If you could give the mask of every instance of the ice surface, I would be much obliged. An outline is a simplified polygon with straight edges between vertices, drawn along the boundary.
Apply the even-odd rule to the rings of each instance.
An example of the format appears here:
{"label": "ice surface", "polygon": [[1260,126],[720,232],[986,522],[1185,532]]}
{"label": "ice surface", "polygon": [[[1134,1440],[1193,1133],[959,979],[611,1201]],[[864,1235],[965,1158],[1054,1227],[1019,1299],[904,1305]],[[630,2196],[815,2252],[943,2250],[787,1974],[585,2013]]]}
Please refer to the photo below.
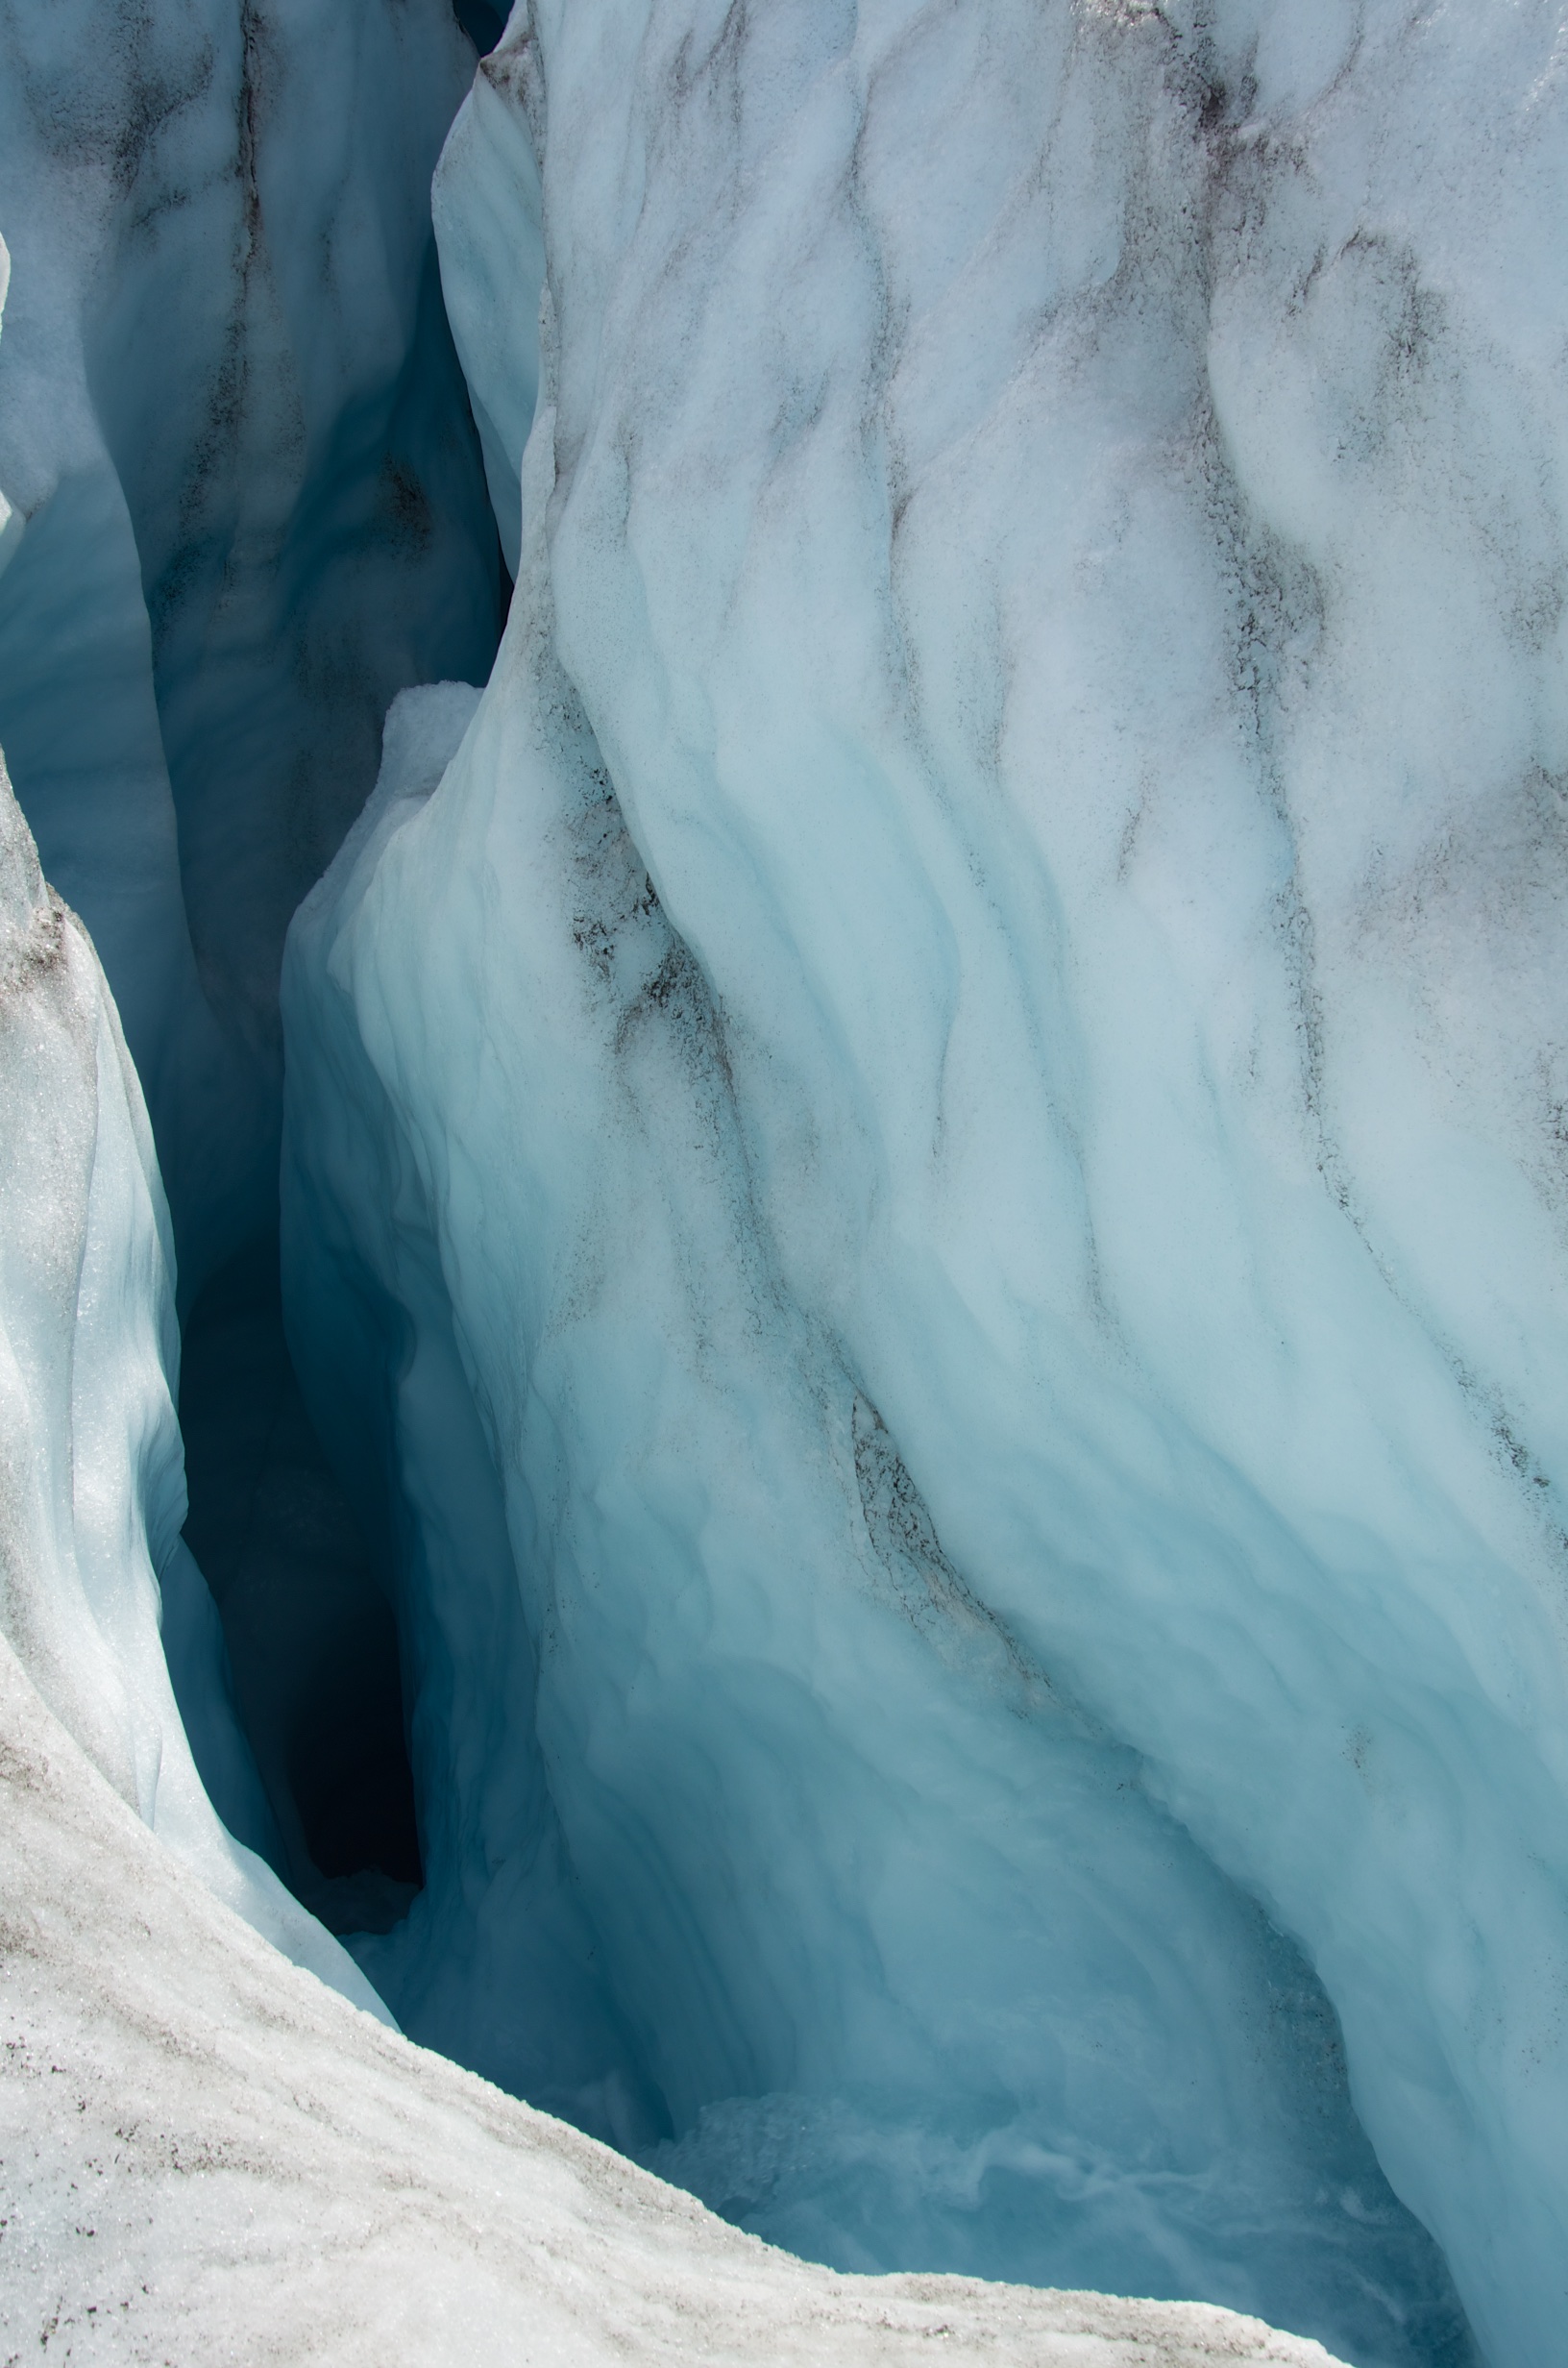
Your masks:
{"label": "ice surface", "polygon": [[[292,1334],[314,1407],[398,1557],[422,1801],[442,1804],[427,1895],[464,1941],[442,1961],[420,1912],[364,1957],[411,2025],[529,2087],[528,2033],[584,2096],[597,2060],[703,2193],[802,2241],[1249,2300],[1370,2361],[1457,2351],[1436,2268],[1372,2173],[1337,2075],[1336,2010],[1358,2112],[1397,2192],[1438,2236],[1495,2368],[1554,2368],[1568,2309],[1568,1670],[1564,1670],[1563,812],[1568,761],[1564,503],[1568,39],[1557,6],[875,7],[541,4],[516,12],[441,168],[442,265],[504,532],[524,422],[518,599],[482,703],[447,689],[393,712],[379,802],[294,926],[283,1223]],[[525,311],[543,228],[537,413]]]}
{"label": "ice surface", "polygon": [[[1564,518],[1568,30],[1558,0],[1212,0],[867,1],[530,0],[485,62],[436,174],[442,281],[478,440],[438,302],[426,185],[472,62],[442,0],[0,0],[0,216],[18,264],[0,360],[0,732],[50,872],[103,948],[170,1178],[187,1302],[272,1221],[282,927],[362,799],[387,703],[380,786],[289,937],[282,1239],[294,1357],[369,1542],[357,1576],[269,1548],[246,1618],[391,1591],[426,1888],[355,1956],[415,2035],[658,2166],[746,2225],[842,2265],[950,2267],[1257,2306],[1372,2368],[1463,2363],[1470,2342],[1433,2232],[1492,2368],[1558,2368],[1568,2307],[1568,1670],[1564,1670],[1563,810],[1568,795],[1568,568]],[[79,1880],[117,1931],[156,1832],[259,1929],[369,2004],[363,1976],[212,1817],[180,1722],[231,1825],[299,1882],[317,1846],[276,1780],[314,1646],[301,1627],[231,1670],[204,1575],[183,1549],[170,1233],[140,1091],[86,933],[49,893],[9,789],[0,794],[0,1523],[7,1734],[41,1934]],[[409,2122],[372,2208],[330,2148],[296,2193],[339,2192],[364,2324],[376,2326]],[[430,2323],[472,2327],[469,2137],[456,2139]],[[76,2160],[38,2098],[19,2132],[62,2210]],[[121,2069],[147,2035],[109,1972],[98,1995]],[[170,2259],[212,2258],[213,2223],[170,2203]],[[484,486],[518,596],[483,698],[501,584]],[[305,2146],[281,2042],[266,2125]],[[479,2092],[420,2070],[450,2134]],[[190,1979],[210,2002],[235,1961],[200,1943]]]}
{"label": "ice surface", "polygon": [[289,1867],[282,1838],[235,1698],[233,1668],[218,1609],[203,1572],[183,1537],[174,1544],[159,1575],[161,1640],[177,1707],[204,1789],[228,1832],[286,1880]]}
{"label": "ice surface", "polygon": [[441,304],[429,211],[429,172],[475,62],[446,0],[5,0],[0,18],[0,220],[14,264],[0,376],[0,739],[50,877],[88,925],[110,975],[148,1098],[180,1242],[183,1304],[229,1252],[274,1223],[280,1086],[276,984],[285,924],[371,787],[385,705],[401,684],[449,673],[482,680],[495,647],[500,575],[476,441]]}
{"label": "ice surface", "polygon": [[483,62],[445,146],[432,185],[431,204],[448,313],[483,448],[487,482],[508,571],[515,578],[519,564],[521,459],[533,418],[538,383],[538,312],[544,271],[539,179],[514,47]]}
{"label": "ice surface", "polygon": [[[84,929],[42,881],[35,848],[0,761],[0,1627],[19,1688],[31,1684],[109,1784],[208,1887],[280,1949],[372,2011],[384,2012],[357,1968],[261,1862],[222,1828],[197,1777],[160,1646],[159,1569],[171,1570],[187,1602],[202,1582],[179,1538],[185,1499],[180,1440],[167,1377],[178,1366],[168,1220],[142,1098],[102,972]],[[226,1770],[243,1835],[244,1747],[208,1694],[208,1764]]]}
{"label": "ice surface", "polygon": [[1031,2368],[1333,2368],[1320,2349],[1213,2309],[980,2286],[954,2279],[845,2280],[770,2251],[605,2150],[387,2032],[280,1961],[158,1848],[43,1708],[0,1637],[0,1888],[5,1979],[0,2000],[0,2327],[9,2354],[101,2360],[274,2360],[358,2368],[414,2359],[424,2368],[525,2368],[525,2363],[790,2363],[886,2368],[929,2358]]}
{"label": "ice surface", "polygon": [[[379,791],[292,929],[283,983],[289,1057],[283,1209],[297,1361],[316,1380],[316,1419],[370,1502],[388,1461],[402,1473],[389,1512],[412,1684],[427,1885],[403,1927],[355,1949],[408,2031],[681,2177],[749,2228],[847,2268],[935,2266],[1051,2282],[1210,2296],[1321,2335],[1362,2361],[1462,2359],[1465,2346],[1439,2261],[1389,2194],[1346,2100],[1334,2018],[1303,1964],[1149,1797],[1138,1757],[1094,1727],[979,1603],[946,1559],[885,1426],[797,1322],[761,1265],[712,1007],[653,900],[544,634],[538,486],[524,486],[535,529],[502,664],[482,705],[461,685],[405,694],[392,709]],[[497,926],[477,925],[460,903],[478,876]]]}

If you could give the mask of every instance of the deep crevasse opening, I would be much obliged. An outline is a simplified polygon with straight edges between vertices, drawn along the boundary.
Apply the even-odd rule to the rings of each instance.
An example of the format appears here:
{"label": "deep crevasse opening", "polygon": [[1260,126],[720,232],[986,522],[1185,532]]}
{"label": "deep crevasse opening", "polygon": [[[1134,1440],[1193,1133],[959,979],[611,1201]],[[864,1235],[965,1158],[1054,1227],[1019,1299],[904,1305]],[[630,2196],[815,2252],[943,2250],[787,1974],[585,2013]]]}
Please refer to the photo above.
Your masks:
{"label": "deep crevasse opening", "polygon": [[[396,1620],[348,1503],[306,1413],[284,1336],[275,1235],[244,1248],[206,1284],[186,1318],[183,1340],[180,1412],[190,1502],[184,1536],[220,1614],[237,1714],[266,1795],[266,1813],[248,1834],[244,1808],[222,1797],[221,1779],[208,1784],[228,1825],[265,1856],[305,1905],[337,1934],[382,1930],[401,1919],[423,1882]],[[194,1669],[180,1694],[211,1686],[210,1666]]]}
{"label": "deep crevasse opening", "polygon": [[[1560,1923],[1549,1076],[1501,1024],[1510,996],[1546,1012],[1561,721],[1551,702],[1556,543],[1536,327],[1545,264],[1521,299],[1466,239],[1465,173],[1544,217],[1533,38],[1482,12],[1475,43],[1372,10],[1304,33],[1285,12],[989,11],[987,32],[669,9],[519,17],[473,89],[437,177],[436,228],[467,402],[438,306],[423,187],[469,69],[441,12],[357,11],[355,55],[213,8],[207,86],[183,27],[115,18],[110,69],[177,99],[99,193],[103,312],[78,405],[0,462],[27,521],[0,588],[0,733],[50,872],[95,929],[146,1082],[183,1244],[191,1543],[224,1624],[184,1565],[164,1586],[171,1662],[214,1799],[353,1949],[410,2033],[642,2155],[749,2227],[847,2266],[928,2265],[1240,2304],[1369,2363],[1461,2360],[1470,2343],[1441,2258],[1378,2168],[1442,2238],[1491,2357],[1551,2356],[1560,2209],[1543,1966]],[[269,1244],[283,924],[367,789],[383,714],[380,784],[291,933],[280,1298]],[[43,227],[21,240],[2,356],[25,392],[51,367]],[[175,284],[191,403],[154,405],[119,355]],[[344,160],[296,105],[333,57],[378,131]],[[313,160],[334,303],[311,285],[291,182]],[[179,126],[241,127],[208,185]],[[1453,188],[1424,182],[1433,110],[1457,143]],[[519,592],[493,673],[499,535]],[[79,685],[130,683],[110,723]]]}
{"label": "deep crevasse opening", "polygon": [[[396,1623],[378,1566],[305,1416],[283,1337],[277,1257],[277,1172],[282,1070],[276,987],[287,920],[371,786],[387,701],[430,671],[487,673],[509,588],[441,296],[429,210],[429,173],[473,71],[474,49],[446,9],[387,10],[374,4],[342,11],[95,8],[86,23],[23,7],[8,12],[1,198],[12,273],[0,372],[0,742],[49,878],[92,927],[146,1097],[174,1220],[186,1345],[182,1394],[191,1501],[185,1544],[163,1481],[142,1510],[159,1567],[165,1649],[198,1762],[232,1831],[335,1931],[378,1928],[400,1914],[421,1877]],[[353,1994],[367,1995],[349,1962],[237,1859],[223,1861],[226,1896]],[[144,1280],[154,1330],[165,1325],[158,1251]]]}

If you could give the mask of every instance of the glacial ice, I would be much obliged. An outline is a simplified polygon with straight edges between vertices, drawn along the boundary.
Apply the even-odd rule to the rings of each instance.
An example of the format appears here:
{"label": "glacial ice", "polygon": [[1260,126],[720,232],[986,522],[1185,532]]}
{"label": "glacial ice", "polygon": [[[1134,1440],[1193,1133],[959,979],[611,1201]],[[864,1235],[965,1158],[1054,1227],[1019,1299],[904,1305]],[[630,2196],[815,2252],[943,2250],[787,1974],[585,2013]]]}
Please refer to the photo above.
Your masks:
{"label": "glacial ice", "polygon": [[[91,924],[146,1091],[159,1161],[138,1119],[142,1190],[161,1212],[167,1175],[187,1307],[209,1270],[275,1222],[282,1060],[275,986],[286,919],[373,779],[382,710],[397,685],[444,664],[487,671],[500,573],[478,452],[439,296],[425,186],[473,61],[445,6],[264,9],[88,0],[44,9],[0,6],[0,216],[14,251],[0,369],[0,739],[52,880]],[[229,1652],[207,1581],[180,1535],[186,1498],[170,1392],[179,1372],[170,1226],[143,1211],[135,1222],[62,1238],[135,1263],[117,1289],[127,1332],[97,1322],[93,1356],[126,1360],[127,1445],[114,1394],[73,1442],[58,1402],[34,1406],[29,1439],[48,1441],[77,1497],[55,1513],[52,1578],[22,1554],[14,1615],[49,1643],[46,1692],[128,1795],[278,1944],[381,2013],[361,1973],[268,1871],[305,1891],[236,1713]],[[73,1575],[95,1487],[119,1507],[115,1544],[84,1606]],[[23,1136],[50,1102],[37,1079],[12,1113]],[[86,1355],[57,1308],[54,1354]],[[6,1324],[37,1329],[25,1295]]]}
{"label": "glacial ice", "polygon": [[[359,1952],[409,2028],[655,2158],[752,2225],[841,2260],[922,2259],[1247,2302],[1365,2360],[1463,2356],[1439,2267],[1372,2171],[1337,2066],[1395,2192],[1440,2240],[1482,2350],[1501,2368],[1552,2368],[1568,2316],[1568,1707],[1564,1649],[1562,811],[1568,769],[1564,378],[1567,32],[1558,6],[867,7],[536,0],[484,64],[436,181],[444,280],[518,588],[489,688],[409,694],[391,713],[378,798],[295,924],[285,965],[284,1265],[291,1337],[314,1413],[397,1566],[429,1880],[406,1925]],[[525,315],[542,255],[537,410]]]}
{"label": "glacial ice", "polygon": [[846,2279],[767,2249],[600,2145],[358,2014],[265,1948],[152,1839],[52,1719],[0,1639],[0,1894],[5,1910],[0,2043],[0,2334],[9,2355],[89,2361],[286,2360],[292,2368],[901,2368],[938,2354],[950,2368],[1335,2368],[1321,2348],[1208,2306],[1033,2291],[943,2278]]}
{"label": "glacial ice", "polygon": [[0,360],[0,484],[11,513],[0,589],[0,741],[51,882],[84,917],[105,964],[146,1092],[180,1245],[182,1308],[224,1259],[275,1222],[281,1057],[275,989],[287,919],[369,791],[385,706],[402,685],[445,673],[483,679],[494,649],[500,572],[478,452],[443,313],[428,207],[429,176],[474,63],[446,0],[3,0],[0,10],[0,217],[14,271]]}
{"label": "glacial ice", "polygon": [[[946,12],[913,0],[530,0],[457,12],[484,59],[434,170],[473,61],[441,0],[0,0],[0,218],[18,265],[0,358],[0,733],[37,848],[0,789],[0,1387],[6,1394],[0,1683],[23,1725],[9,1653],[121,1798],[262,1934],[419,2038],[635,2155],[747,2227],[844,2268],[939,2267],[1258,2308],[1369,2367],[1556,2368],[1568,2316],[1568,1675],[1564,1664],[1562,851],[1568,779],[1566,19],[1559,0],[982,0]],[[199,1368],[205,1291],[269,1290],[281,1104],[284,1309],[297,1374],[364,1533],[329,1569],[272,1534],[240,1605],[183,1542],[172,1241]],[[316,1629],[362,1596],[407,1703],[424,1889],[322,1868],[286,1763]],[[224,1386],[289,1362],[267,1308]],[[271,1871],[355,1932],[352,1963]]]}
{"label": "glacial ice", "polygon": [[[384,2021],[384,2010],[352,1960],[215,1816],[191,1757],[160,1645],[159,1568],[193,1590],[203,1583],[179,1540],[185,1503],[180,1440],[167,1376],[179,1367],[168,1220],[141,1093],[95,952],[80,925],[44,884],[33,842],[0,762],[0,1638],[61,1725],[123,1799],[213,1892],[278,1948]],[[246,1778],[243,1740],[210,1705],[208,1722],[231,1769],[236,1808]]]}

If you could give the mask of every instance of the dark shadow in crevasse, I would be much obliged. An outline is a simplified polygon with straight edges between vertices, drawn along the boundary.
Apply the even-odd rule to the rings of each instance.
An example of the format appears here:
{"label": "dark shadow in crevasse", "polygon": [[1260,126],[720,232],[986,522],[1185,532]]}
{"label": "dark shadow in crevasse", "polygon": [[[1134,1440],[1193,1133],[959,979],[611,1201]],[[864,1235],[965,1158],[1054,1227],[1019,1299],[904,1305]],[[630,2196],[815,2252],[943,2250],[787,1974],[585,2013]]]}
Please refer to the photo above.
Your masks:
{"label": "dark shadow in crevasse", "polygon": [[395,1618],[355,1521],[307,1418],[283,1334],[276,1234],[250,1245],[204,1287],[184,1326],[180,1400],[190,1503],[184,1536],[217,1604],[232,1666],[234,1700],[279,1830],[283,1862],[279,1870],[298,1897],[334,1932],[387,1931],[404,1912],[423,1881]]}
{"label": "dark shadow in crevasse", "polygon": [[453,12],[461,28],[480,56],[486,55],[496,47],[505,29],[508,12],[506,5],[492,5],[492,0],[453,0]]}

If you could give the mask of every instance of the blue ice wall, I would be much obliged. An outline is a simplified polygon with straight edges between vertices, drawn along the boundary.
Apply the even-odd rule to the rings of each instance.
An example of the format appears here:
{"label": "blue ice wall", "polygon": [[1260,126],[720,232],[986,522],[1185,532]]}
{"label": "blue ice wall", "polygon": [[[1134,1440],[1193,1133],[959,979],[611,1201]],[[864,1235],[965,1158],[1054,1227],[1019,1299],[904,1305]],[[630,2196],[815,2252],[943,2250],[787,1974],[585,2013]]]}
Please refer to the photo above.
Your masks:
{"label": "blue ice wall", "polygon": [[[475,430],[441,301],[429,213],[429,172],[476,60],[445,3],[127,8],[98,4],[0,10],[0,218],[13,260],[0,369],[0,737],[50,879],[91,925],[145,1090],[174,1218],[182,1310],[196,1327],[184,1376],[168,1368],[193,1448],[186,1545],[160,1530],[161,1619],[170,1670],[202,1775],[227,1820],[334,1928],[389,1921],[419,1878],[412,1804],[380,1813],[408,1783],[397,1628],[383,1590],[301,1410],[277,1311],[277,1173],[282,1070],[276,993],[284,929],[374,780],[384,709],[400,686],[436,673],[485,678],[506,585]],[[223,1353],[235,1274],[260,1294],[252,1355]]]}
{"label": "blue ice wall", "polygon": [[[1563,1173],[1565,100],[1559,8],[1035,5],[715,8],[700,0],[536,0],[488,53],[435,174],[429,172],[475,60],[441,7],[70,3],[4,17],[0,208],[17,265],[0,360],[0,729],[53,877],[92,925],[147,1088],[192,1303],[217,1309],[273,1220],[278,1145],[288,1349],[272,1302],[190,1434],[246,1534],[208,1552],[232,1654],[229,1692],[202,1579],[175,1552],[173,1466],[130,1518],[143,1660],[159,1564],[181,1696],[229,1813],[335,1919],[410,2030],[676,2175],[746,2225],[850,2266],[919,2263],[1234,2302],[1319,2335],[1360,2368],[1448,2368],[1479,2338],[1492,2368],[1558,2368],[1568,2254]],[[343,1865],[312,1800],[359,1713],[411,1760],[418,1873]],[[299,1745],[298,1714],[331,1625],[390,1679]],[[323,1443],[361,1528],[333,1561],[294,1516],[324,1478]],[[171,1344],[136,1367],[165,1445]]]}
{"label": "blue ice wall", "polygon": [[[1556,1971],[1568,1958],[1563,991],[1565,94],[1558,9],[992,6],[952,11],[539,0],[488,59],[437,181],[442,267],[518,589],[496,669],[471,720],[448,690],[396,715],[375,814],[294,924],[283,1237],[291,1331],[308,1394],[368,1494],[384,1468],[422,1700],[506,1707],[452,1776],[443,1877],[498,1968],[531,1926],[503,1887],[531,1865],[559,1932],[562,1866],[628,2054],[584,1981],[573,2045],[657,2091],[682,2173],[752,2222],[884,2258],[907,2240],[988,2266],[1243,2298],[1366,2360],[1462,2346],[1411,2222],[1358,2172],[1347,2090],[1394,2192],[1440,2239],[1482,2343],[1499,2368],[1556,2368],[1568,2295],[1568,2055]],[[496,1973],[469,1988],[411,1927],[366,1958],[406,2010],[498,2048]],[[512,1572],[527,1633],[466,1625],[466,1572]]]}
{"label": "blue ice wall", "polygon": [[0,216],[14,266],[0,362],[0,484],[17,516],[0,595],[0,737],[48,874],[94,931],[146,1086],[180,1244],[184,1303],[221,1258],[274,1221],[281,1058],[275,998],[283,929],[371,786],[386,703],[404,683],[447,674],[482,681],[496,642],[502,580],[475,436],[441,303],[428,206],[430,170],[475,61],[444,0],[270,7],[195,0],[149,11],[110,0],[6,12],[0,99]]}

